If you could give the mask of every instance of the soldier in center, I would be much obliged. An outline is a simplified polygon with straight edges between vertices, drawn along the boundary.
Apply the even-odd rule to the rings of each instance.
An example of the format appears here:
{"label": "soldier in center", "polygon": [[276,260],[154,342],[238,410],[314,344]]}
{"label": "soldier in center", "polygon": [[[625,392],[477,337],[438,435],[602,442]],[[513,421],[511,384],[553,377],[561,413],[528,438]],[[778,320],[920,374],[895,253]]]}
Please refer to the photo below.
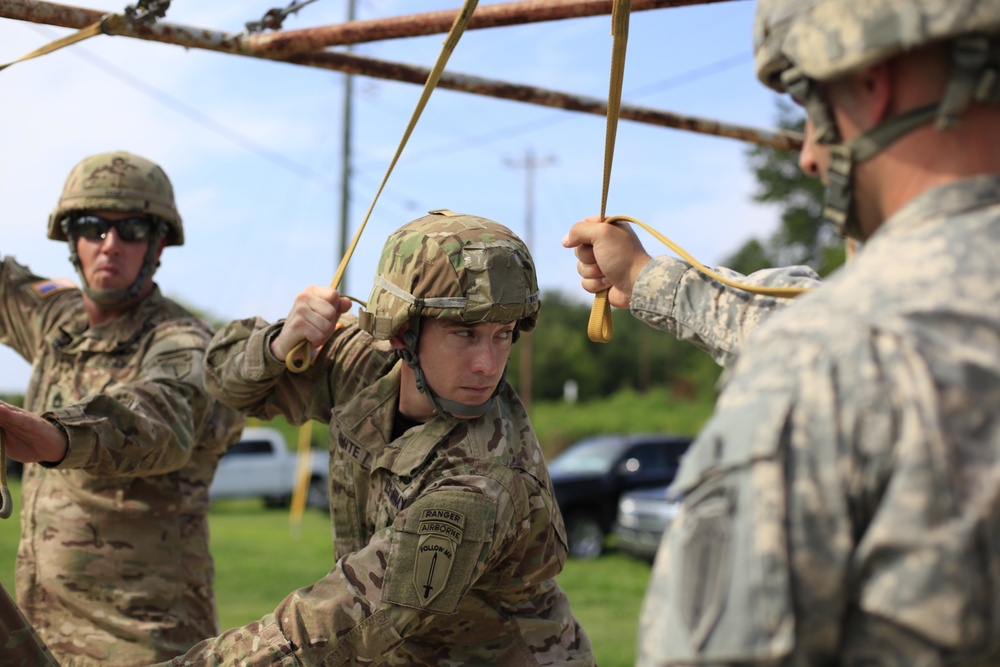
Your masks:
{"label": "soldier in center", "polygon": [[[406,224],[387,238],[369,302],[357,318],[347,314],[351,301],[330,287],[310,287],[297,296],[287,318],[272,325],[258,318],[234,322],[215,335],[205,362],[208,391],[229,405],[266,420],[281,415],[297,425],[311,418],[330,424],[331,507],[336,563],[324,579],[288,595],[271,615],[198,644],[172,664],[319,665],[593,665],[591,643],[555,579],[567,557],[566,535],[539,444],[521,401],[505,379],[506,362],[519,333],[534,328],[540,303],[533,261],[524,243],[507,228],[484,218],[440,210]],[[286,370],[285,357],[304,339],[319,350],[308,369],[298,374]]]}

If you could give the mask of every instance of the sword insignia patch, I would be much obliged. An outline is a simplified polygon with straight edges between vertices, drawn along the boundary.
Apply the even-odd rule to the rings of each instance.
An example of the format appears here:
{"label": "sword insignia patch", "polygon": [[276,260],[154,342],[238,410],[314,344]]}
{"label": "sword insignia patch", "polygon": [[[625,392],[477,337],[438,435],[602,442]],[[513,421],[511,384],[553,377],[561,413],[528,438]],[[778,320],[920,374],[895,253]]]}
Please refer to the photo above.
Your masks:
{"label": "sword insignia patch", "polygon": [[461,542],[466,519],[462,513],[449,509],[438,509],[428,508],[422,509],[417,532],[419,535],[413,571],[413,583],[419,600],[425,605],[430,604],[445,588],[456,557],[457,549]]}

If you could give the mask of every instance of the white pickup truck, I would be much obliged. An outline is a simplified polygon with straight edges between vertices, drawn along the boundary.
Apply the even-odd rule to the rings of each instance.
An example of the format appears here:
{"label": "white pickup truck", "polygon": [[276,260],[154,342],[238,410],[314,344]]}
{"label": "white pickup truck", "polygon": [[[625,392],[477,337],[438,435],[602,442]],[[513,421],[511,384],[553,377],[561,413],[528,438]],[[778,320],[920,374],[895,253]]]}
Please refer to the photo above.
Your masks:
{"label": "white pickup truck", "polygon": [[[262,497],[268,507],[288,506],[293,494],[298,466],[298,454],[289,449],[281,432],[276,429],[267,427],[246,427],[243,432],[241,439],[227,451],[220,460],[210,491],[210,497],[214,499]],[[311,449],[309,479],[306,500],[306,506],[327,510],[329,501],[328,477],[329,473],[329,454],[326,450]]]}

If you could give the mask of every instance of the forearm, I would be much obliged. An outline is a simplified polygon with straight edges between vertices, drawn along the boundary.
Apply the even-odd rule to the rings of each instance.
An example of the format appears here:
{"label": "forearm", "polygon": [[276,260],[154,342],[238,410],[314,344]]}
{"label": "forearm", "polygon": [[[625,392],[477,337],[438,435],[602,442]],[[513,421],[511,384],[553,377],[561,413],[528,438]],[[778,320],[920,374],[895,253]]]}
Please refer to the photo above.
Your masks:
{"label": "forearm", "polygon": [[126,391],[90,396],[75,404],[46,412],[43,416],[64,428],[69,441],[66,456],[54,466],[61,469],[83,469],[95,475],[114,476],[142,476],[162,474],[179,469],[189,461],[196,442],[196,416],[192,403],[209,399],[193,387],[179,383],[170,387],[160,387],[155,398],[144,391],[144,401],[137,393]]}
{"label": "forearm", "polygon": [[269,352],[269,342],[280,330],[280,324],[271,324],[260,318],[251,318],[232,322],[218,331],[209,344],[205,366],[205,385],[208,392],[226,405],[264,419],[269,419],[285,411],[276,406],[268,406],[269,396],[285,370],[284,365]]}
{"label": "forearm", "polygon": [[[726,286],[706,276],[687,263],[667,256],[660,256],[650,262],[639,275],[632,294],[631,311],[635,317],[658,329],[671,333],[681,340],[688,341],[708,353],[723,367],[733,362],[747,337],[772,313],[785,307],[792,300],[756,295]],[[810,267],[797,266],[758,271],[747,277],[726,268],[714,269],[724,277],[757,286],[778,287],[819,287],[820,279]]]}
{"label": "forearm", "polygon": [[76,402],[60,407],[53,405],[44,416],[64,428],[69,439],[67,455],[56,467],[82,469],[94,474],[112,476],[142,476],[162,474],[180,469],[188,463],[207,420],[211,419],[213,402],[204,389],[202,370],[207,333],[184,326],[161,326],[143,352],[136,372],[114,381],[85,389],[86,394]]}
{"label": "forearm", "polygon": [[[386,573],[379,559],[372,556],[376,550],[388,551],[388,535],[384,540],[376,540],[363,550],[340,560],[327,576],[312,585],[289,594],[272,613],[243,627],[229,630],[214,638],[206,639],[169,663],[173,667],[210,664],[220,656],[224,662],[254,667],[355,664],[358,659],[369,658],[374,662],[400,644],[403,640],[395,628],[388,611],[383,609],[380,600],[381,588],[372,583],[384,579]],[[398,612],[415,618],[418,612],[400,608]]]}
{"label": "forearm", "polygon": [[309,368],[299,373],[288,371],[283,360],[271,353],[270,343],[280,330],[282,323],[270,324],[258,318],[233,322],[218,332],[210,344],[205,369],[207,390],[222,402],[255,417],[267,420],[281,414],[292,424],[300,424],[310,419],[327,421],[332,407],[385,374],[395,361],[387,345],[374,344],[370,336],[353,325],[354,320],[345,315],[342,320],[352,325],[341,328],[319,349]]}

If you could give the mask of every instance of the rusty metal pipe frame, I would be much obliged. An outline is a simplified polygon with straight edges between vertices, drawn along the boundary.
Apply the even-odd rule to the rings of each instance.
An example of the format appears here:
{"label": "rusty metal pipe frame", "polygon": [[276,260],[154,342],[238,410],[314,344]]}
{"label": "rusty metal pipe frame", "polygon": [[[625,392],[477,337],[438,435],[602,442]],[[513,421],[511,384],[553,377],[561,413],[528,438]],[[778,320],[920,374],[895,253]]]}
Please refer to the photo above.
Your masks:
{"label": "rusty metal pipe frame", "polygon": [[[448,32],[459,10],[455,9],[345,23],[299,30],[288,30],[259,34],[232,34],[194,28],[185,29],[165,23],[159,26],[201,35],[216,43],[225,44],[229,53],[279,59],[294,53],[300,53],[331,46],[347,45],[398,38],[420,36]],[[613,0],[523,0],[516,2],[478,6],[467,29],[478,29],[611,14]],[[98,21],[105,12],[34,0],[0,0],[0,17],[80,29]],[[735,0],[633,0],[631,7],[632,12],[674,7],[730,2]]]}
{"label": "rusty metal pipe frame", "polygon": [[[455,9],[401,16],[351,22],[300,30],[292,30],[250,35],[244,39],[245,46],[256,54],[281,57],[331,46],[346,45],[405,37],[422,36],[448,32],[459,10]],[[467,30],[508,26],[611,14],[613,0],[522,0],[517,2],[478,5],[470,20]],[[656,9],[727,2],[734,0],[632,0],[631,12],[646,11]]]}
{"label": "rusty metal pipe frame", "polygon": [[[426,80],[429,69],[336,51],[314,51],[281,58],[241,50],[231,34],[210,30],[158,22],[150,26],[144,25],[126,30],[122,35],[146,40],[331,70],[376,78],[406,82],[422,85]],[[603,100],[531,86],[509,83],[445,71],[437,85],[442,88],[567,110],[606,115],[608,106]],[[803,142],[800,134],[786,131],[770,131],[735,125],[653,109],[621,104],[620,118],[637,122],[731,138],[785,150],[798,150]],[[79,29],[97,22],[104,16],[104,12],[33,0],[0,0],[0,18],[9,18]]]}

